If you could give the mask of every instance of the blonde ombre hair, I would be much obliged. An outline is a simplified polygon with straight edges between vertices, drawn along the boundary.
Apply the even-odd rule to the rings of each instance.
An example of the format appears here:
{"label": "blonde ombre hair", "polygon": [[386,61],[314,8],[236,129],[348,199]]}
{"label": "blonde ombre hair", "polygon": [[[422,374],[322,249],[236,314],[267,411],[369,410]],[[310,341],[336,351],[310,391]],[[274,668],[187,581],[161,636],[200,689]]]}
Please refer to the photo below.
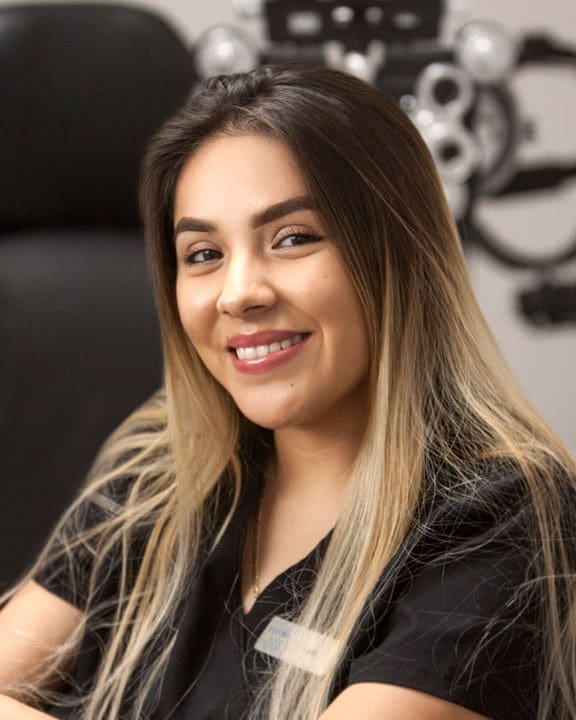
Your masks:
{"label": "blonde ombre hair", "polygon": [[[352,278],[365,312],[372,358],[370,415],[342,512],[298,622],[339,640],[344,649],[361,617],[370,611],[374,590],[411,529],[418,524],[424,496],[448,491],[440,479],[446,470],[464,486],[487,481],[476,469],[479,462],[494,462],[521,475],[534,524],[534,590],[544,607],[541,630],[546,639],[538,719],[568,719],[576,706],[576,628],[574,624],[574,565],[568,532],[574,533],[574,509],[565,501],[575,489],[576,465],[565,448],[525,399],[504,364],[471,290],[460,244],[430,153],[406,115],[380,92],[355,78],[323,68],[262,69],[247,74],[214,78],[199,87],[151,143],[143,168],[142,209],[162,329],[165,358],[165,389],[129,418],[106,444],[79,499],[66,516],[37,567],[42,565],[55,547],[72,566],[79,546],[93,555],[92,578],[97,578],[111,550],[120,547],[121,581],[100,670],[88,695],[78,700],[83,720],[108,720],[118,716],[128,693],[131,718],[145,717],[147,702],[152,702],[173,643],[178,609],[193,577],[196,558],[207,533],[217,543],[233,511],[242,486],[245,449],[261,443],[258,432],[206,370],[182,330],[175,295],[176,260],[173,242],[173,196],[183,164],[200,144],[216,134],[260,133],[284,141],[294,154],[308,188]],[[341,654],[333,658],[331,670],[322,678],[281,663],[259,694],[249,714],[255,720],[316,720],[328,703]],[[102,507],[102,521],[76,536],[62,530],[87,500]],[[130,579],[130,550],[143,527],[147,538],[136,577]],[[133,478],[122,501],[110,506],[108,489],[125,476]],[[94,581],[87,597],[87,624],[93,611],[89,600],[98,591]],[[74,637],[53,661],[58,664],[78,639]],[[226,509],[221,526],[213,525]]]}

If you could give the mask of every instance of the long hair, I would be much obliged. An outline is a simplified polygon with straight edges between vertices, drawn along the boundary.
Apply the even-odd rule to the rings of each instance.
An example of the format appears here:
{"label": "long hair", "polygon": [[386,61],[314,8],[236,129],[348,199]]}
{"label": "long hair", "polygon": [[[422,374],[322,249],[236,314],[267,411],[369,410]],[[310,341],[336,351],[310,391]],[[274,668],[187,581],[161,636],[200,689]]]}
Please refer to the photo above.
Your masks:
{"label": "long hair", "polygon": [[[101,669],[85,702],[82,718],[93,720],[115,717],[134,682],[134,667],[144,665],[129,717],[139,718],[165,667],[174,634],[172,629],[187,578],[191,578],[207,526],[217,542],[233,511],[243,482],[245,446],[259,442],[257,432],[203,365],[183,331],[175,298],[176,260],[173,239],[173,204],[175,188],[184,163],[205,140],[220,134],[260,134],[284,142],[295,157],[306,184],[349,273],[364,310],[371,354],[370,383],[371,406],[367,426],[349,483],[348,494],[310,594],[297,621],[337,640],[344,649],[363,613],[369,612],[375,587],[418,519],[424,496],[444,492],[439,469],[467,485],[481,481],[473,469],[480,461],[497,462],[520,473],[535,526],[533,552],[538,592],[543,608],[541,633],[546,639],[539,716],[567,719],[576,705],[576,630],[573,617],[574,571],[565,535],[567,524],[566,490],[576,475],[576,466],[566,449],[527,402],[504,364],[471,290],[460,243],[429,151],[407,116],[378,90],[354,78],[325,68],[262,68],[247,74],[216,77],[202,84],[150,144],[143,167],[141,205],[162,330],[165,359],[165,391],[128,420],[105,447],[80,502],[127,473],[136,479],[119,509],[92,530],[93,536],[67,543],[66,554],[72,556],[75,542],[122,547],[122,577],[128,576],[130,542],[135,527],[147,526],[147,541],[134,582],[122,584]],[[251,709],[253,719],[316,720],[328,703],[341,655],[335,655],[330,670],[321,678],[280,662]],[[168,638],[149,663],[140,662],[159,637]],[[96,578],[101,553],[94,550]],[[215,517],[224,518],[216,528],[209,523]],[[225,497],[228,513],[219,512]]]}

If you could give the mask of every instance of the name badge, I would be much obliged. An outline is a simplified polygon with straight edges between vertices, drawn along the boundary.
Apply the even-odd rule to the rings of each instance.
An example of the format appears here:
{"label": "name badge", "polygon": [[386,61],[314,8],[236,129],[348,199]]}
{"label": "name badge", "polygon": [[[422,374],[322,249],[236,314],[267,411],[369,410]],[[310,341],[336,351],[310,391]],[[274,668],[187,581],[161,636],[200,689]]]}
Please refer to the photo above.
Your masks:
{"label": "name badge", "polygon": [[319,676],[325,675],[328,671],[341,650],[342,642],[275,615],[271,620],[256,642],[255,649],[260,652]]}

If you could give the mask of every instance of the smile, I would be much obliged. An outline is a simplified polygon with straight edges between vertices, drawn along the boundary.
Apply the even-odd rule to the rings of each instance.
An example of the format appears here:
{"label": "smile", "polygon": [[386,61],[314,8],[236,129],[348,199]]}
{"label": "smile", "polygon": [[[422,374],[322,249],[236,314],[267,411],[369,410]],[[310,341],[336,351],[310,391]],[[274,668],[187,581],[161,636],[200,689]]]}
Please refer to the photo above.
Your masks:
{"label": "smile", "polygon": [[297,334],[290,338],[285,339],[280,342],[273,342],[269,344],[263,344],[255,346],[241,347],[235,348],[235,354],[239,360],[250,360],[262,358],[280,351],[289,349],[289,348],[302,342],[303,338],[303,334]]}

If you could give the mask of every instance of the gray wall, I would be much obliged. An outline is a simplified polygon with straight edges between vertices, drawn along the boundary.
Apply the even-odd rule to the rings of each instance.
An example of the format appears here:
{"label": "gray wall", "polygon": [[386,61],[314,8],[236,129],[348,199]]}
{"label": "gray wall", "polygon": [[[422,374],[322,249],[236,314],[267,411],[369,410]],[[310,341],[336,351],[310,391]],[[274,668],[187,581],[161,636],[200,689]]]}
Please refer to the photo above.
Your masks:
{"label": "gray wall", "polygon": [[[510,272],[482,253],[475,253],[469,263],[472,280],[482,307],[510,366],[533,403],[574,452],[576,452],[576,327],[535,329],[519,317],[515,310],[515,298],[518,291],[533,284],[533,272]],[[576,157],[576,74],[572,71],[554,73],[532,70],[515,79],[514,86],[522,112],[535,121],[537,129],[536,140],[523,148],[522,155],[525,159]],[[511,203],[484,203],[481,217],[513,246],[543,252],[552,247],[566,245],[576,231],[576,182],[572,182],[560,191]],[[568,0],[454,0],[453,5],[459,7],[459,18],[490,18],[500,21],[513,31],[546,30],[576,47],[576,1]],[[164,13],[190,42],[212,24],[233,22],[235,17],[230,0],[212,0],[208,3],[192,0],[148,0],[138,3]],[[568,281],[576,282],[576,262],[562,272]]]}

